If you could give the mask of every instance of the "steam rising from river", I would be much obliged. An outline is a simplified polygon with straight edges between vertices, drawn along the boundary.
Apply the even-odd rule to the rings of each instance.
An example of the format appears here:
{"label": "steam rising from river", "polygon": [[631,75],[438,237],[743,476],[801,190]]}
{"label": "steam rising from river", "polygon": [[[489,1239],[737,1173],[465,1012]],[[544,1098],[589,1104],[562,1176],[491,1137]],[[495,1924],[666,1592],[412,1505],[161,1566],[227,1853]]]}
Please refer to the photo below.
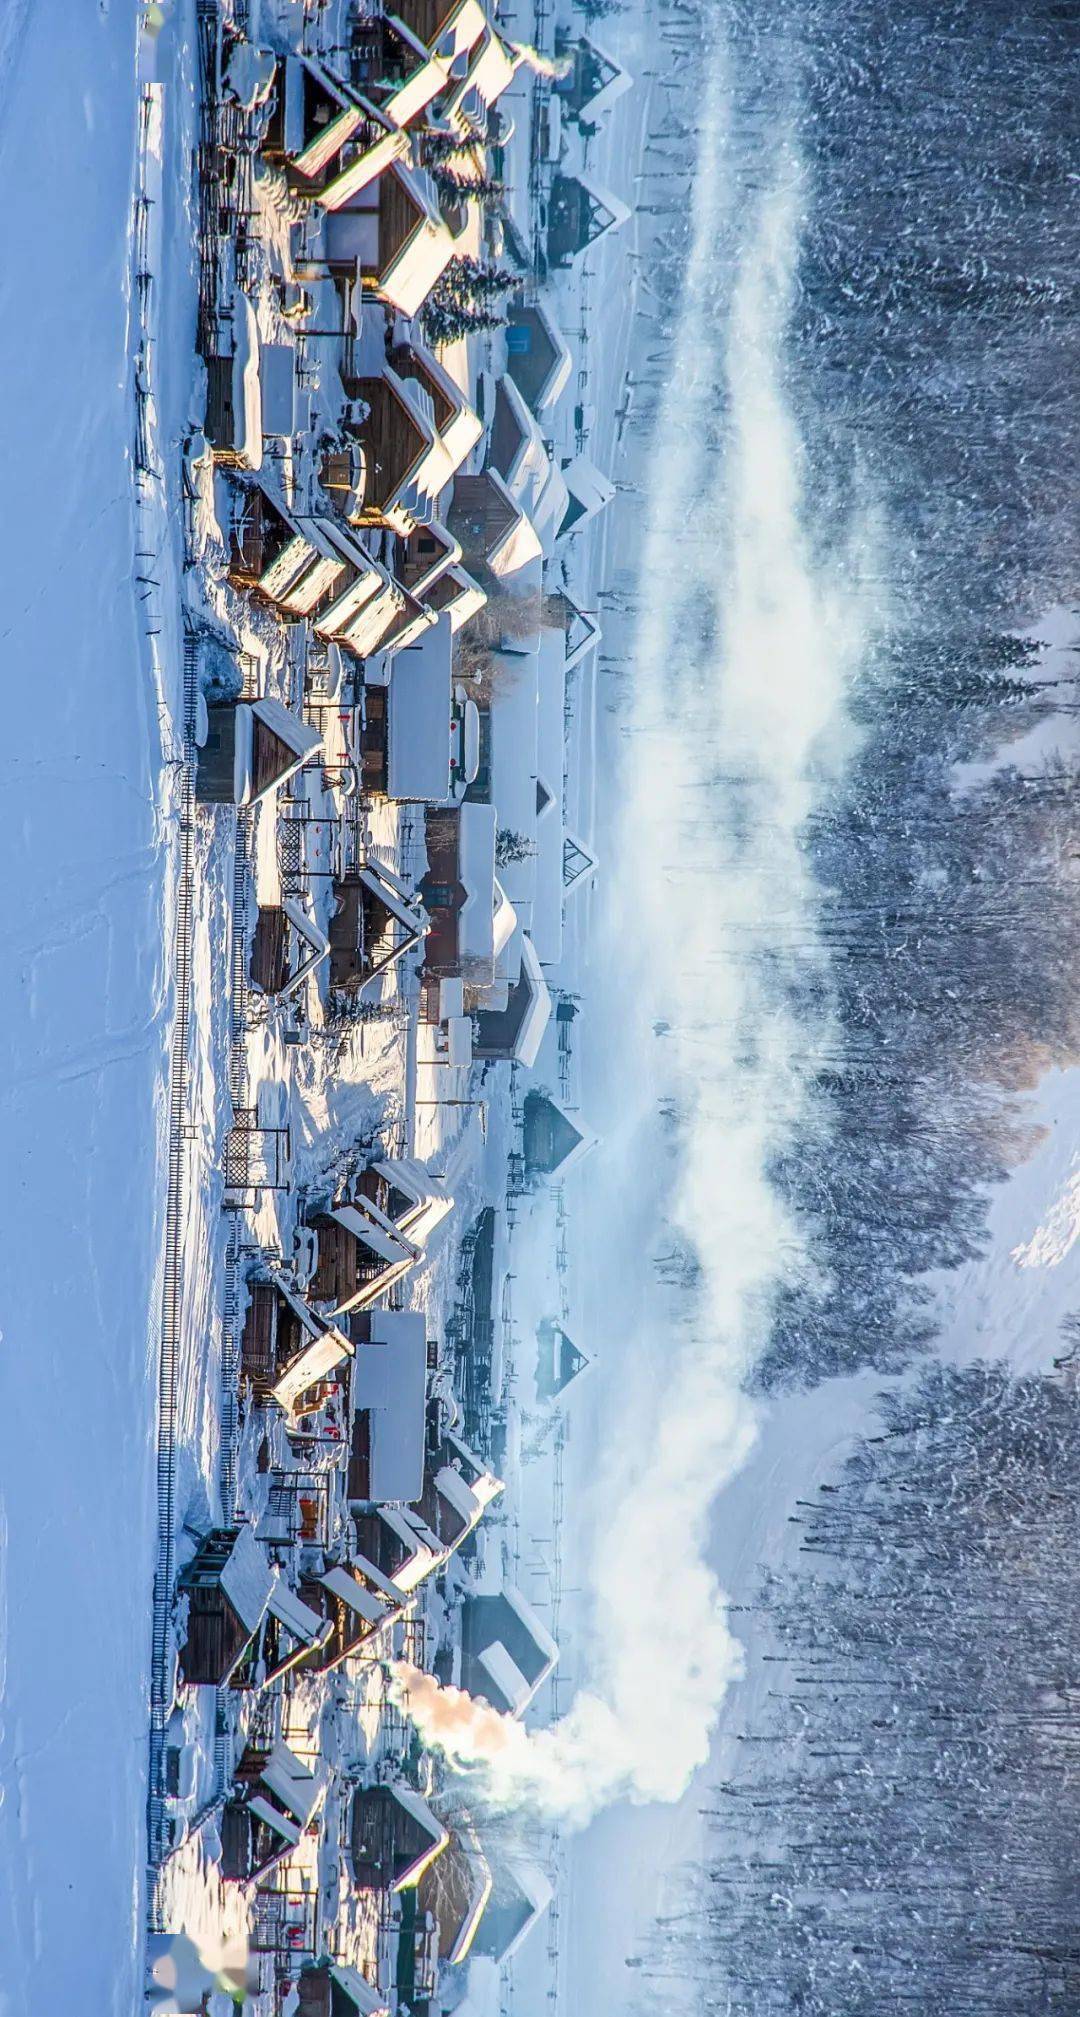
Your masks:
{"label": "steam rising from river", "polygon": [[[534,1735],[434,1683],[408,1679],[409,1708],[425,1736],[463,1766],[484,1764],[494,1794],[583,1820],[613,1798],[675,1800],[706,1757],[723,1697],[742,1660],[707,1553],[714,1503],[747,1457],[755,1436],[754,1412],[740,1385],[766,1334],[771,1296],[783,1271],[800,1264],[799,1238],[768,1178],[770,1160],[802,1113],[828,1007],[796,1019],[782,978],[796,962],[828,976],[816,933],[817,892],[800,842],[805,822],[849,743],[843,697],[860,651],[862,533],[823,570],[808,544],[802,443],[785,388],[785,344],[804,185],[798,162],[782,148],[765,169],[763,195],[737,192],[726,156],[723,76],[717,70],[704,111],[686,303],[655,442],[640,595],[633,708],[617,844],[607,851],[606,961],[613,978],[605,1036],[621,1086],[620,1120],[588,1167],[594,1239],[626,1242],[627,1332],[599,1342],[612,1378],[593,1509],[596,1553],[590,1579],[595,1624],[594,1683],[554,1728]],[[635,1210],[698,1257],[701,1282],[692,1323],[678,1330],[660,1316],[648,1259],[633,1250]],[[679,1110],[675,1151],[666,1161],[657,1143],[656,1104],[666,1094]]]}

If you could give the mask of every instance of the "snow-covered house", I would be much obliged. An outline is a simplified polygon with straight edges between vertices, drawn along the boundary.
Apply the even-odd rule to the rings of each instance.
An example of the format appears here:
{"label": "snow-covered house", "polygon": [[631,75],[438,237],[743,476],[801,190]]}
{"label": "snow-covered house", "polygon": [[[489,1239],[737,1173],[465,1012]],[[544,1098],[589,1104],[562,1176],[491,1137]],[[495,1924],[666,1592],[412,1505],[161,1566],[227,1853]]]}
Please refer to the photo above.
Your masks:
{"label": "snow-covered house", "polygon": [[[453,626],[450,615],[444,611],[417,642],[396,656],[388,689],[372,686],[365,693],[363,740],[364,779],[368,789],[401,801],[444,803],[465,786],[468,753],[465,747],[466,698],[455,695],[452,676]],[[473,735],[478,747],[478,726]]]}
{"label": "snow-covered house", "polygon": [[498,1593],[474,1593],[467,1598],[462,1613],[461,1679],[463,1688],[505,1714],[522,1715],[558,1662],[558,1647],[553,1637],[517,1588],[506,1584]]}
{"label": "snow-covered house", "polygon": [[353,1656],[366,1656],[378,1635],[402,1616],[405,1604],[403,1594],[373,1572],[369,1565],[328,1559],[319,1573],[306,1576],[300,1583],[302,1600],[323,1621],[320,1639],[307,1664],[318,1672],[332,1672]]}
{"label": "snow-covered house", "polygon": [[627,205],[592,179],[583,168],[571,173],[558,169],[553,176],[548,211],[546,251],[549,267],[565,267],[610,231],[621,228],[631,214]]}
{"label": "snow-covered house", "polygon": [[428,810],[425,827],[428,867],[420,888],[431,925],[425,944],[424,972],[428,977],[459,977],[473,989],[482,990],[493,985],[496,963],[516,926],[516,917],[495,875],[496,813],[495,806],[468,802],[456,807]]}
{"label": "snow-covered house", "polygon": [[433,353],[417,341],[394,345],[379,376],[348,378],[345,391],[367,409],[363,419],[346,426],[346,435],[358,443],[363,471],[363,491],[349,512],[357,523],[387,525],[407,536],[414,526],[426,524],[437,516],[437,502],[481,436],[481,421],[467,398]]}
{"label": "snow-covered house", "polygon": [[272,88],[270,107],[261,150],[267,160],[283,166],[294,189],[301,195],[318,196],[351,169],[357,179],[374,179],[392,159],[408,159],[410,144],[402,129],[329,64],[309,54],[291,53],[279,59]]}
{"label": "snow-covered house", "polygon": [[353,1558],[363,1569],[373,1565],[402,1594],[413,1593],[426,1578],[462,1548],[505,1487],[480,1457],[452,1432],[447,1432],[427,1463],[420,1503],[402,1507],[380,1506],[354,1514],[357,1553]]}
{"label": "snow-covered house", "polygon": [[231,347],[207,359],[206,435],[218,461],[258,471],[263,457],[263,427],[260,338],[254,308],[245,294],[236,289],[233,299],[231,320],[225,325],[229,331]]}
{"label": "snow-covered house", "polygon": [[430,1172],[423,1163],[406,1159],[382,1159],[368,1166],[345,1199],[309,1216],[302,1238],[306,1250],[307,1292],[311,1300],[332,1306],[337,1315],[367,1306],[418,1264],[434,1231],[454,1207],[444,1179]]}
{"label": "snow-covered house", "polygon": [[423,1312],[382,1310],[365,1313],[348,1325],[354,1346],[350,1372],[350,1400],[352,1421],[347,1480],[348,1500],[361,1504],[410,1504],[421,1500],[424,1484],[427,1390],[427,1352],[426,1321]]}
{"label": "snow-covered house", "polygon": [[364,23],[356,37],[354,56],[365,91],[377,99],[383,117],[404,129],[427,116],[467,75],[471,52],[488,26],[488,16],[479,0],[402,0],[400,5]]}
{"label": "snow-covered house", "polygon": [[492,1891],[473,1942],[473,1954],[484,1956],[502,1968],[515,1956],[522,1944],[550,1907],[554,1893],[551,1882],[539,1866],[516,1857],[505,1859],[491,1857]]}
{"label": "snow-covered house", "polygon": [[278,905],[259,905],[249,961],[249,977],[254,989],[268,997],[278,999],[295,992],[330,953],[329,939],[297,899],[285,895]]}
{"label": "snow-covered house", "polygon": [[321,733],[299,719],[275,698],[266,697],[252,702],[236,701],[214,704],[206,708],[205,733],[197,751],[196,796],[200,803],[252,804],[283,783],[322,751]]}
{"label": "snow-covered house", "polygon": [[543,1319],[538,1328],[538,1352],[536,1378],[537,1399],[545,1403],[555,1400],[586,1370],[590,1362],[555,1319]]}
{"label": "snow-covered house", "polygon": [[598,1137],[583,1122],[572,1120],[551,1094],[540,1088],[533,1088],[526,1094],[523,1111],[523,1153],[526,1176],[533,1179],[558,1175],[560,1179],[595,1146]]}
{"label": "snow-covered house", "polygon": [[632,85],[633,80],[629,72],[599,44],[593,35],[572,37],[563,32],[556,35],[556,52],[561,61],[562,73],[555,81],[553,87],[560,99],[565,116],[572,117],[585,132],[595,131],[601,120]]}
{"label": "snow-covered house", "polygon": [[429,928],[429,918],[418,893],[375,855],[332,884],[334,908],[328,925],[330,985],[357,991],[422,943]]}
{"label": "snow-covered house", "polygon": [[440,1965],[461,1966],[470,1954],[493,1890],[492,1870],[475,1829],[467,1817],[460,1817],[450,1829],[446,1850],[424,1871],[417,1888],[418,1917],[432,1926],[436,1961]]}
{"label": "snow-covered house", "polygon": [[326,257],[331,271],[346,279],[359,279],[367,290],[404,316],[415,317],[459,247],[459,237],[443,216],[434,182],[424,171],[396,158],[375,177],[356,187],[356,177],[347,171],[324,189],[319,200],[327,213],[324,224]]}
{"label": "snow-covered house", "polygon": [[498,1010],[481,1008],[475,1018],[474,1056],[481,1059],[517,1062],[527,1067],[534,1064],[551,1016],[551,998],[535,946],[529,937],[521,938],[519,972],[508,988],[506,1005]]}
{"label": "snow-covered house", "polygon": [[516,301],[509,306],[506,332],[507,373],[537,417],[548,415],[569,383],[572,367],[571,353],[557,320],[554,303],[546,295],[538,294],[535,298]]}
{"label": "snow-covered house", "polygon": [[449,1833],[418,1793],[399,1778],[375,1786],[357,1789],[353,1798],[350,1831],[350,1860],[353,1882],[358,1889],[399,1892],[416,1885],[429,1865],[447,1848]]}
{"label": "snow-covered house", "polygon": [[272,1398],[290,1415],[301,1394],[332,1375],[349,1355],[347,1339],[312,1308],[283,1271],[278,1270],[248,1282],[248,1301],[241,1338],[241,1377],[250,1383],[256,1400],[264,1402]]}
{"label": "snow-covered house", "polygon": [[304,1964],[296,1984],[297,1997],[296,2017],[355,2017],[390,2017],[390,2006],[377,1988],[355,1969],[340,1962],[324,1959]]}
{"label": "snow-covered house", "polygon": [[564,461],[562,475],[568,496],[566,509],[559,525],[558,535],[561,539],[571,532],[580,531],[611,503],[615,493],[614,484],[582,453],[572,460]]}
{"label": "snow-covered house", "polygon": [[308,1768],[283,1740],[267,1750],[248,1744],[237,1768],[232,1794],[223,1807],[220,1825],[222,1876],[245,1883],[265,1877],[272,1868],[290,1854],[314,1820],[324,1802],[329,1781],[329,1767],[319,1758]]}
{"label": "snow-covered house", "polygon": [[272,1568],[249,1523],[210,1532],[177,1580],[186,1615],[185,1636],[179,1652],[179,1671],[188,1684],[265,1686],[316,1649],[323,1634],[320,1621]]}
{"label": "snow-covered house", "polygon": [[478,473],[459,473],[454,481],[452,502],[445,522],[460,543],[469,569],[483,578],[483,570],[514,589],[531,568],[538,582],[544,547],[525,510],[516,503],[498,472],[490,467]]}

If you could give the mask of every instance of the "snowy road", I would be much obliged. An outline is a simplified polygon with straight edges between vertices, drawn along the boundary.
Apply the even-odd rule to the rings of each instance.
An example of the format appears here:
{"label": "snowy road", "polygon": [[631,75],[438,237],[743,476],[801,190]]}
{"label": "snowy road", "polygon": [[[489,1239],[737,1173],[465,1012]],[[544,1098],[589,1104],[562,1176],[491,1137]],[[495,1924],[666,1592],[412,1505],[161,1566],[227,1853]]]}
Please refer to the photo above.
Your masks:
{"label": "snowy road", "polygon": [[0,0],[0,155],[6,192],[3,337],[6,504],[0,558],[0,614],[8,723],[0,755],[4,825],[0,917],[0,1098],[4,1151],[0,1347],[0,2011],[6,2017],[75,2009],[128,2016],[139,2003],[151,1577],[156,1510],[152,1496],[157,1258],[161,1230],[160,1133],[170,1002],[162,946],[170,844],[161,812],[157,704],[146,667],[133,574],[128,270],[136,105],[134,9],[115,0],[24,6]]}

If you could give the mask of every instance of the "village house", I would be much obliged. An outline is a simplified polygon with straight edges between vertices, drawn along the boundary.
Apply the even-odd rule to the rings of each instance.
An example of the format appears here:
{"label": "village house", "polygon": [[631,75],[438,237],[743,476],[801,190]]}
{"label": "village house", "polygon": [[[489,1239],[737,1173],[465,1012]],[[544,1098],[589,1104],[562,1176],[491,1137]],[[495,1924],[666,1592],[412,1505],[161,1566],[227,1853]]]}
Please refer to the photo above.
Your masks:
{"label": "village house", "polygon": [[333,910],[328,924],[330,982],[333,987],[356,992],[422,944],[431,923],[420,899],[408,884],[374,854],[332,884]]}
{"label": "village house", "polygon": [[510,302],[505,337],[508,375],[538,419],[548,415],[566,388],[572,372],[572,356],[557,319],[554,301],[542,293]]}
{"label": "village house", "polygon": [[[462,1965],[469,1956],[493,1890],[492,1870],[471,1821],[462,1815],[450,1829],[446,1850],[423,1872],[416,1890],[417,1922],[433,1932],[434,1967]],[[399,1956],[398,1975],[399,1992],[408,1994],[404,1986],[410,1972],[416,1975],[415,1960],[412,1971],[405,1969]],[[403,1926],[402,1943],[409,1937]]]}
{"label": "village house", "polygon": [[462,1612],[461,1685],[473,1696],[484,1700],[504,1714],[521,1716],[556,1666],[559,1657],[557,1643],[517,1588],[506,1584],[497,1594],[473,1593],[466,1599]]}
{"label": "village house", "polygon": [[179,1670],[186,1683],[222,1686],[264,1687],[305,1657],[320,1640],[320,1623],[272,1569],[250,1525],[243,1523],[237,1527],[215,1530],[206,1536],[195,1556],[178,1577],[178,1592],[186,1607],[185,1636],[179,1652]]}
{"label": "village house", "polygon": [[592,34],[572,37],[564,29],[556,31],[556,54],[562,70],[552,86],[560,99],[564,117],[572,118],[585,134],[593,134],[613,106],[631,87],[633,80],[629,72],[603,49]]}
{"label": "village house", "polygon": [[285,895],[278,905],[259,905],[252,941],[249,963],[249,979],[256,990],[271,999],[281,999],[298,991],[312,972],[329,956],[330,941],[297,899]]}
{"label": "village house", "polygon": [[350,1371],[352,1427],[347,1474],[347,1496],[352,1504],[412,1504],[422,1497],[424,1478],[428,1355],[425,1318],[422,1312],[377,1310],[354,1317],[350,1326],[354,1348]]}
{"label": "village house", "polygon": [[362,741],[363,776],[366,788],[398,800],[440,804],[462,795],[477,771],[479,760],[479,717],[476,705],[459,684],[455,690],[452,676],[453,625],[449,614],[443,612],[417,643],[397,656],[388,688],[372,686],[365,690]]}
{"label": "village house", "polygon": [[352,1803],[349,1858],[353,1883],[359,1889],[399,1892],[416,1885],[429,1865],[446,1849],[450,1835],[417,1792],[397,1777],[375,1786],[357,1788]]}
{"label": "village house", "polygon": [[300,1236],[305,1254],[306,1292],[312,1301],[330,1306],[337,1315],[366,1306],[411,1270],[421,1259],[431,1236],[454,1207],[444,1180],[418,1161],[383,1159],[364,1170],[347,1196],[327,1209],[310,1213]]}
{"label": "village house", "polygon": [[525,1097],[523,1113],[523,1154],[526,1177],[532,1180],[555,1176],[560,1179],[595,1146],[597,1137],[585,1124],[573,1121],[551,1094],[540,1088],[531,1088]]}
{"label": "village house", "polygon": [[562,1395],[568,1386],[586,1370],[590,1362],[555,1319],[545,1318],[539,1325],[537,1334],[538,1348],[536,1379],[537,1398],[542,1403],[551,1403]]}
{"label": "village house", "polygon": [[505,1006],[498,1009],[480,1008],[475,1017],[474,1057],[484,1060],[514,1062],[530,1067],[534,1064],[551,1017],[551,997],[533,941],[523,935],[520,945],[520,964],[518,974],[509,986]]}
{"label": "village house", "polygon": [[622,228],[631,214],[627,205],[593,180],[582,167],[575,172],[556,171],[553,177],[548,209],[546,249],[548,266],[555,268],[567,267],[610,231]]}
{"label": "village house", "polygon": [[280,701],[266,696],[260,700],[213,703],[206,708],[205,734],[197,749],[196,796],[201,804],[251,805],[288,780],[322,751],[322,735],[292,714]]}
{"label": "village house", "polygon": [[396,158],[373,179],[365,179],[358,188],[358,172],[346,171],[322,190],[319,202],[326,213],[324,225],[325,256],[330,272],[346,283],[359,281],[368,297],[372,295],[405,317],[415,317],[457,251],[464,249],[461,220],[453,228],[443,214],[436,186],[425,170]]}
{"label": "village house", "polygon": [[437,516],[438,501],[482,435],[481,421],[453,378],[429,349],[414,340],[392,345],[379,375],[351,377],[344,383],[348,397],[366,409],[363,419],[344,425],[344,438],[356,440],[363,472],[362,495],[352,503],[349,514],[357,523],[389,526],[404,536]]}
{"label": "village house", "polygon": [[364,1570],[373,1565],[401,1594],[410,1594],[467,1542],[504,1487],[485,1464],[454,1432],[447,1430],[427,1460],[422,1493],[416,1505],[391,1506],[381,1505],[354,1514],[356,1549],[353,1559]]}
{"label": "village house", "polygon": [[523,1943],[549,1909],[554,1895],[551,1881],[537,1865],[518,1857],[498,1857],[488,1854],[492,1877],[492,1891],[473,1939],[472,1952],[504,1967],[514,1958]]}
{"label": "village house", "polygon": [[425,826],[428,867],[420,888],[431,925],[425,944],[424,971],[428,977],[457,976],[476,991],[493,985],[496,958],[502,953],[516,925],[516,917],[495,874],[496,814],[494,806],[466,802],[456,807],[428,809]]}
{"label": "village house", "polygon": [[326,1673],[339,1669],[348,1659],[372,1656],[378,1636],[404,1614],[405,1602],[401,1592],[390,1587],[383,1579],[347,1561],[326,1560],[322,1569],[304,1576],[300,1585],[303,1601],[323,1622],[319,1641],[306,1663],[310,1670]]}
{"label": "village house", "polygon": [[497,471],[490,467],[478,473],[459,472],[454,481],[452,502],[445,522],[461,546],[467,565],[484,586],[487,577],[504,584],[516,584],[526,577],[531,586],[538,586],[544,549],[526,511],[518,506]]}
{"label": "village house", "polygon": [[224,1878],[247,1884],[263,1878],[290,1854],[313,1823],[325,1799],[330,1775],[326,1762],[317,1758],[311,1768],[304,1764],[283,1740],[268,1749],[249,1743],[237,1765],[232,1793],[222,1809],[220,1824],[221,1853],[220,1866]]}

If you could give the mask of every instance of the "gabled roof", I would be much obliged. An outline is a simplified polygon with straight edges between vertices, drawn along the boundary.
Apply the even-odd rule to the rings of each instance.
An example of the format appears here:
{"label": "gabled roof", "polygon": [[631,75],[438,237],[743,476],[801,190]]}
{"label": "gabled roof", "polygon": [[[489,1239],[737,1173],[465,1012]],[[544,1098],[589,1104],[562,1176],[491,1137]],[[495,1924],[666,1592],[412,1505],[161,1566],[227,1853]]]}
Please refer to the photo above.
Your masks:
{"label": "gabled roof", "polygon": [[395,160],[386,172],[398,178],[415,209],[417,221],[398,251],[379,274],[379,287],[384,299],[406,316],[415,316],[443,273],[455,251],[457,241],[442,217],[434,187],[427,175]]}
{"label": "gabled roof", "polygon": [[563,886],[566,891],[576,888],[592,878],[597,868],[597,859],[575,836],[566,832],[563,841]]}
{"label": "gabled roof", "polygon": [[538,1118],[547,1117],[550,1126],[553,1160],[531,1165],[546,1174],[562,1177],[595,1146],[598,1138],[586,1124],[573,1121],[551,1094],[535,1087],[525,1096],[524,1109],[526,1162],[529,1163],[529,1140],[531,1124]]}
{"label": "gabled roof", "polygon": [[[545,295],[539,294],[532,299],[511,305],[508,314],[508,330],[530,330],[534,324],[540,333],[546,353],[546,370],[530,401],[534,411],[539,415],[554,405],[568,383],[572,368],[572,359],[569,347],[556,318],[554,303]],[[515,379],[515,355],[521,358],[521,349],[515,346],[513,337],[507,333],[508,374]]]}
{"label": "gabled roof", "polygon": [[250,1633],[254,1633],[262,1621],[269,1603],[274,1581],[267,1557],[257,1540],[252,1525],[245,1523],[238,1528],[227,1560],[220,1571],[219,1583],[223,1593],[242,1624]]}
{"label": "gabled roof", "polygon": [[558,528],[559,537],[580,529],[609,505],[615,494],[615,486],[595,465],[587,456],[581,455],[563,465],[563,478],[568,496],[567,507]]}

